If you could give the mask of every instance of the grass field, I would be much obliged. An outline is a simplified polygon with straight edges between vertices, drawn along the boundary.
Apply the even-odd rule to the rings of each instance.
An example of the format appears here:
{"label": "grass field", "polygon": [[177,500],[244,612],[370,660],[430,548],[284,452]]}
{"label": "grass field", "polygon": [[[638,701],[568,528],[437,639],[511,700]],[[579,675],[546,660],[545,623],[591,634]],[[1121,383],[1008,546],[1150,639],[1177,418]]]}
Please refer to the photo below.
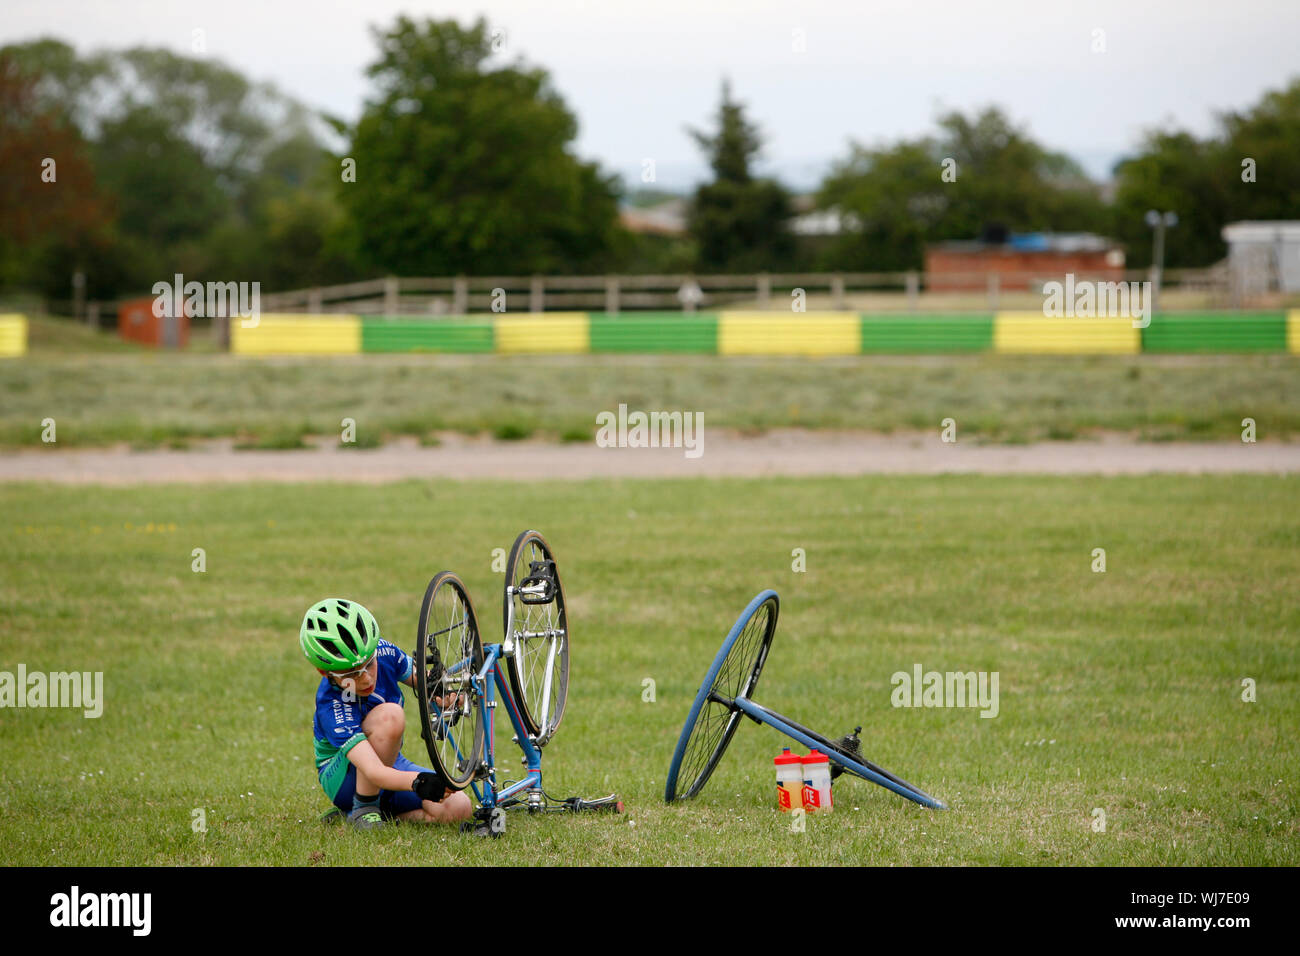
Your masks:
{"label": "grass field", "polygon": [[[357,864],[546,863],[853,864],[1300,864],[1300,606],[1300,481],[1294,478],[1216,477],[1106,479],[964,477],[504,484],[408,483],[385,486],[250,486],[81,489],[0,486],[0,669],[104,671],[104,716],[54,709],[0,710],[0,864]],[[312,773],[310,717],[316,679],[295,645],[299,616],[312,599],[347,594],[371,607],[391,639],[410,648],[423,585],[441,567],[459,570],[474,593],[485,633],[499,633],[500,576],[490,572],[491,552],[530,525],[546,532],[560,559],[571,609],[573,688],[564,725],[546,753],[546,785],[554,795],[621,793],[626,816],[513,818],[502,841],[477,841],[413,825],[367,835],[316,823],[326,804]],[[726,630],[751,595],[770,585],[782,594],[781,622],[756,698],[836,736],[861,723],[867,755],[951,804],[952,812],[927,812],[861,780],[836,782],[837,811],[794,833],[772,806],[777,733],[745,722],[702,798],[685,806],[661,803],[667,763],[691,697]],[[1001,713],[890,707],[890,675],[919,663],[926,669],[999,672]],[[791,571],[791,549],[806,548],[807,573]],[[191,550],[206,549],[207,573],[191,572]],[[1245,677],[1258,681],[1258,702],[1241,701]],[[1107,572],[1090,571],[1096,547],[1107,549]],[[420,758],[421,742],[410,725],[406,753]],[[207,833],[192,832],[193,810],[206,812]],[[1094,807],[1106,812],[1106,832],[1091,830]],[[656,701],[642,701],[644,679],[655,680]]]}
{"label": "grass field", "polygon": [[1097,430],[1127,432],[1148,440],[1195,439],[1239,440],[1243,418],[1254,418],[1262,441],[1300,435],[1300,357],[1290,355],[1078,357],[1072,356],[868,356],[813,360],[640,356],[511,357],[497,356],[381,355],[318,359],[253,360],[223,355],[132,354],[34,355],[0,365],[0,446],[42,446],[43,420],[55,419],[59,447],[129,442],[140,447],[180,445],[197,438],[234,436],[243,447],[302,448],[304,436],[338,436],[343,418],[355,420],[358,443],[374,444],[401,434],[432,440],[439,430],[591,441],[597,413],[627,403],[630,408],[701,411],[708,426],[755,430],[783,427],[843,428],[879,431],[937,430],[944,418],[955,418],[965,438],[1005,442],[1086,437]]}

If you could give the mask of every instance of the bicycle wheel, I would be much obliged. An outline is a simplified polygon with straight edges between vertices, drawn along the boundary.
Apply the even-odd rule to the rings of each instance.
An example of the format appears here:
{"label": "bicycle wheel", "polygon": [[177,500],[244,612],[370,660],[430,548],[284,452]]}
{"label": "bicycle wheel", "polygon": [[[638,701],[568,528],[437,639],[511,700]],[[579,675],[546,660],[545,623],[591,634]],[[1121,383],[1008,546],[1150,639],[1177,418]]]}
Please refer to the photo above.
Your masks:
{"label": "bicycle wheel", "polygon": [[690,710],[672,757],[665,790],[665,802],[694,797],[702,790],[729,743],[743,713],[730,702],[739,697],[752,695],[771,645],[779,612],[779,596],[769,588],[754,597],[731,628],[705,676]]}
{"label": "bicycle wheel", "polygon": [[476,617],[469,594],[458,576],[446,570],[434,576],[425,592],[419,619],[414,664],[421,721],[421,733],[434,767],[441,772],[452,789],[461,790],[471,782],[482,758],[484,731],[479,703],[484,689],[474,680],[484,661]]}
{"label": "bicycle wheel", "polygon": [[507,563],[503,608],[503,620],[510,686],[528,731],[536,737],[537,746],[542,746],[553,736],[563,717],[567,696],[569,668],[569,636],[563,591],[553,554],[542,535],[530,529],[520,534],[513,544]]}

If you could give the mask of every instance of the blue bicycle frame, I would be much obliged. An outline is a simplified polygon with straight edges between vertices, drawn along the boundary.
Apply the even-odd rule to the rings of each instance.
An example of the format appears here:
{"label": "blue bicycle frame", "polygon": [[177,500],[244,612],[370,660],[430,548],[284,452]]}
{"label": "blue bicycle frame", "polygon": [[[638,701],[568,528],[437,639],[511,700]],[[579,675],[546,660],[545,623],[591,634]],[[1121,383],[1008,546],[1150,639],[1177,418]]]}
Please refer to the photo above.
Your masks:
{"label": "blue bicycle frame", "polygon": [[[501,665],[502,644],[485,645],[484,664],[471,679],[471,686],[479,712],[480,724],[484,729],[483,750],[479,771],[470,785],[481,807],[491,808],[526,791],[536,792],[536,798],[529,797],[532,803],[539,803],[541,795],[541,752],[528,732]],[[508,716],[515,732],[513,739],[519,746],[524,756],[526,773],[524,777],[501,790],[497,788],[495,757],[495,732],[494,719],[498,698],[505,703]],[[463,671],[471,662],[462,660],[447,668],[448,674]],[[456,755],[462,759],[466,756],[456,743]]]}
{"label": "blue bicycle frame", "polygon": [[[486,768],[486,777],[481,781],[476,779],[470,783],[480,806],[490,808],[525,791],[537,791],[540,798],[541,780],[541,753],[526,730],[518,704],[512,694],[501,665],[502,644],[486,645],[484,664],[473,680],[473,688],[477,692],[481,723],[485,730],[481,767]],[[497,789],[494,737],[494,717],[498,698],[505,703],[508,716],[514,730],[514,738],[524,755],[526,772],[523,778],[501,790]]]}

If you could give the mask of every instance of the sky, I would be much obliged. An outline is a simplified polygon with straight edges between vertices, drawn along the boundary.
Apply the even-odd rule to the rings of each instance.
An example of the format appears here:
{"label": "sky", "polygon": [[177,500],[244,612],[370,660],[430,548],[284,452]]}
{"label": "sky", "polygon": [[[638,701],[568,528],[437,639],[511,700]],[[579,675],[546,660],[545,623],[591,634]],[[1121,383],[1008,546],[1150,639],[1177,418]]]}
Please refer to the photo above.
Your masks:
{"label": "sky", "polygon": [[1101,0],[1092,3],[1022,0],[839,2],[683,0],[403,0],[204,0],[0,0],[0,44],[54,35],[82,51],[149,44],[189,55],[199,30],[207,56],[225,61],[255,80],[269,81],[305,103],[352,120],[369,92],[363,69],[376,55],[370,27],[390,24],[398,14],[469,22],[480,15],[501,32],[500,63],[520,58],[547,71],[581,126],[575,152],[640,186],[645,160],[653,160],[657,187],[684,190],[708,172],[686,127],[708,127],[725,76],[766,137],[761,169],[798,189],[812,189],[832,162],[847,157],[850,141],[871,145],[927,134],[940,111],[998,105],[1048,148],[1065,152],[1102,180],[1119,157],[1138,146],[1143,130],[1170,123],[1206,136],[1218,111],[1245,108],[1300,74],[1300,0]]}

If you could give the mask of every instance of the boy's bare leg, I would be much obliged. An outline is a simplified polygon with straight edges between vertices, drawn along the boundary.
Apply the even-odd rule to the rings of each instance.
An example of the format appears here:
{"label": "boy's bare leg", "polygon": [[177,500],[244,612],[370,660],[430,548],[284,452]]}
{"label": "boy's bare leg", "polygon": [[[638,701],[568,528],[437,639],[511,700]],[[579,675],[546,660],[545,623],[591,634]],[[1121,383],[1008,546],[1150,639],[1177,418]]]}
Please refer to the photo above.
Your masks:
{"label": "boy's bare leg", "polygon": [[[396,703],[384,703],[371,710],[363,720],[362,727],[370,744],[385,766],[392,766],[400,750],[405,727],[405,711]],[[421,808],[398,815],[397,819],[418,822],[447,823],[469,819],[473,812],[472,802],[464,792],[450,792],[440,803],[424,800]],[[357,792],[369,795],[377,794],[381,788],[358,770]]]}
{"label": "boy's bare leg", "polygon": [[442,823],[450,823],[470,819],[473,814],[472,802],[464,791],[454,791],[447,794],[441,802],[423,801],[422,809],[409,811],[398,816],[399,820],[415,822]]}
{"label": "boy's bare leg", "polygon": [[[385,766],[392,766],[400,749],[405,723],[405,714],[401,707],[394,703],[383,703],[371,710],[363,719],[362,728],[372,748]],[[380,786],[357,767],[356,792],[367,797],[380,793]]]}

